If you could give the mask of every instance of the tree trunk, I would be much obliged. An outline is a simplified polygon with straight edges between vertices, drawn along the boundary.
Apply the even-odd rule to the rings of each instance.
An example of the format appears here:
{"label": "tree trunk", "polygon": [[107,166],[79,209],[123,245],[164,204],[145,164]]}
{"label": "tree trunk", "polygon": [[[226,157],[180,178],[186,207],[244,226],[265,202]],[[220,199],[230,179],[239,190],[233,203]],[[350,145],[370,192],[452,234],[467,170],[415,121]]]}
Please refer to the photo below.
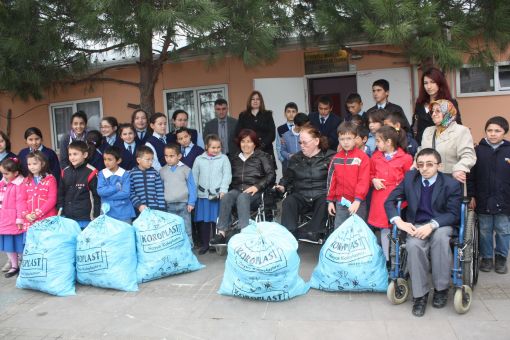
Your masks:
{"label": "tree trunk", "polygon": [[140,32],[140,37],[138,45],[140,56],[139,68],[140,78],[139,86],[140,98],[140,107],[150,115],[152,115],[155,111],[155,105],[154,92],[155,84],[158,78],[158,75],[154,75],[155,70],[154,65],[155,61],[152,52],[152,31],[149,29],[145,29]]}

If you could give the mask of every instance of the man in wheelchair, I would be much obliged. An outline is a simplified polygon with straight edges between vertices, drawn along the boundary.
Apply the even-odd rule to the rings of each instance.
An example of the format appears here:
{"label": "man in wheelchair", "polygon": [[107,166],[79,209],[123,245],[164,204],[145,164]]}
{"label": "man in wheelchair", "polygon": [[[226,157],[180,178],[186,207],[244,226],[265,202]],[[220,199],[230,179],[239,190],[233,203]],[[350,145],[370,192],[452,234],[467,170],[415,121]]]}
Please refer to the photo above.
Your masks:
{"label": "man in wheelchair", "polygon": [[[435,149],[425,148],[416,155],[416,165],[419,171],[413,170],[408,172],[403,180],[394,190],[385,202],[385,208],[390,221],[407,234],[406,243],[407,255],[407,263],[411,280],[413,296],[413,315],[420,317],[424,315],[427,306],[429,289],[428,274],[432,266],[432,279],[434,288],[433,307],[442,308],[447,304],[452,254],[450,240],[454,227],[459,224],[462,196],[461,187],[458,181],[440,172],[441,157]],[[399,215],[396,207],[399,200],[407,201],[406,223]]]}

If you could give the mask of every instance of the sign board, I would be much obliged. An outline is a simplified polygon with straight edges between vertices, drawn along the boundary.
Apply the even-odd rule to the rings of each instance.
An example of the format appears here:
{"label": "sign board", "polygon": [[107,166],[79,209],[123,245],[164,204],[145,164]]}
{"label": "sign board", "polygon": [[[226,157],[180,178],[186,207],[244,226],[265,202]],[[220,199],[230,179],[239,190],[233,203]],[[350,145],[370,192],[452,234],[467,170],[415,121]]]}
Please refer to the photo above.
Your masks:
{"label": "sign board", "polygon": [[348,52],[344,50],[340,50],[336,51],[328,51],[304,52],[305,74],[317,74],[339,72],[344,72],[349,71]]}

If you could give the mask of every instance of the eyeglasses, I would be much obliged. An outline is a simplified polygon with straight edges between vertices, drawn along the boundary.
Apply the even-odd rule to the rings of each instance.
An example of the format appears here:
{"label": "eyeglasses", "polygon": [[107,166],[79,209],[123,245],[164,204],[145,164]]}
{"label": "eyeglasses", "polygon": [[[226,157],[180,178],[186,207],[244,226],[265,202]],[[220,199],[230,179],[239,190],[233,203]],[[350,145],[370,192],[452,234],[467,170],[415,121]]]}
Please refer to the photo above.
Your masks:
{"label": "eyeglasses", "polygon": [[302,145],[308,145],[311,141],[312,143],[312,139],[307,141],[301,140],[300,139],[299,144]]}
{"label": "eyeglasses", "polygon": [[416,165],[418,169],[427,168],[431,168],[435,165],[437,165],[440,163],[428,162],[424,162],[426,163],[420,162],[419,161]]}

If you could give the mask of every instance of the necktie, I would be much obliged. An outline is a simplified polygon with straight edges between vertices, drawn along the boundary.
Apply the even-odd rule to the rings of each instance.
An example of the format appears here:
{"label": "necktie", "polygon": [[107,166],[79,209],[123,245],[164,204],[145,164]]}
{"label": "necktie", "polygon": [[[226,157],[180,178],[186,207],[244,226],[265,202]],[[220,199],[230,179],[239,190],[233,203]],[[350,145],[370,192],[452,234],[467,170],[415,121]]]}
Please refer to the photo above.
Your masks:
{"label": "necktie", "polygon": [[159,140],[163,142],[165,145],[166,143],[166,138],[164,137],[160,137]]}
{"label": "necktie", "polygon": [[133,149],[131,145],[129,145],[128,148],[129,153],[132,155],[133,153]]}
{"label": "necktie", "polygon": [[425,186],[425,187],[429,187],[430,185],[430,183],[426,178],[423,182]]}
{"label": "necktie", "polygon": [[325,118],[321,117],[320,119],[321,123],[321,125],[325,124]]}
{"label": "necktie", "polygon": [[140,131],[139,134],[139,139],[142,140],[143,140],[145,134],[144,131]]}
{"label": "necktie", "polygon": [[223,154],[224,153],[228,153],[227,135],[226,126],[226,121],[224,120],[220,120],[220,125],[219,136],[221,141]]}
{"label": "necktie", "polygon": [[185,158],[186,156],[185,150],[186,150],[183,146],[181,149],[182,156],[183,155]]}
{"label": "necktie", "polygon": [[294,124],[289,124],[289,130],[292,130],[294,126]]}

